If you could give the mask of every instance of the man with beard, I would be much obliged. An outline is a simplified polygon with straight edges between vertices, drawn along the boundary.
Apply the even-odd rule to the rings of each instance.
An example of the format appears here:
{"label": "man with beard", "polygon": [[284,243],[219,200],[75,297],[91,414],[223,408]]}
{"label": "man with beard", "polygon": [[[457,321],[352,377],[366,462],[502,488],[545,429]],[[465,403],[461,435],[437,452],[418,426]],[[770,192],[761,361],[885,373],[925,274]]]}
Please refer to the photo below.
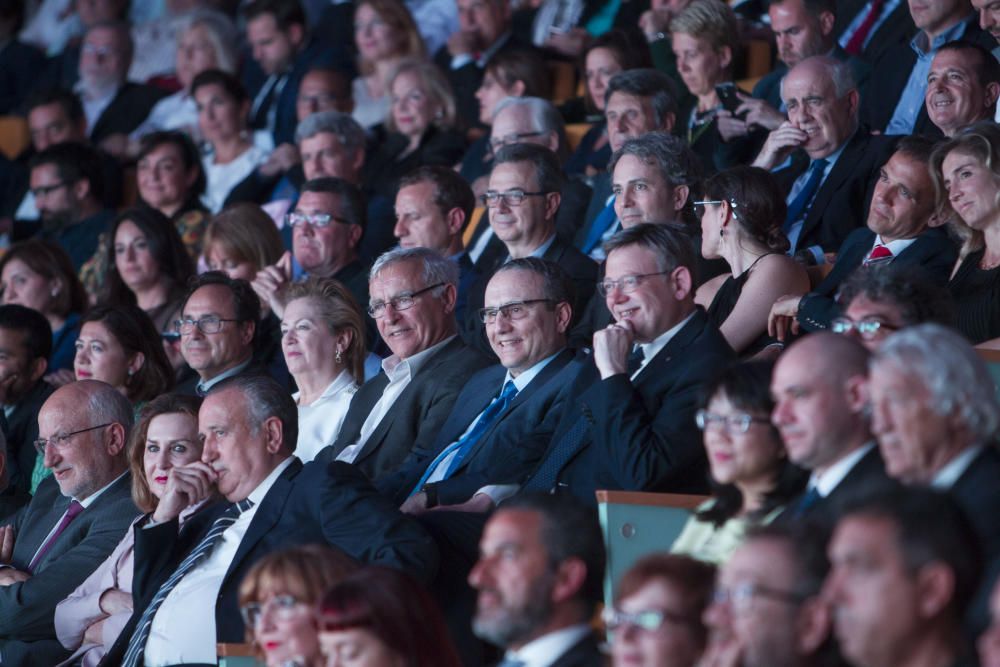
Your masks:
{"label": "man with beard", "polygon": [[596,667],[604,663],[588,622],[601,595],[605,555],[597,517],[568,496],[526,494],[502,504],[486,525],[480,544],[480,557],[469,576],[469,582],[478,592],[477,610],[472,624],[477,636],[506,649],[503,665],[547,665],[551,667]]}

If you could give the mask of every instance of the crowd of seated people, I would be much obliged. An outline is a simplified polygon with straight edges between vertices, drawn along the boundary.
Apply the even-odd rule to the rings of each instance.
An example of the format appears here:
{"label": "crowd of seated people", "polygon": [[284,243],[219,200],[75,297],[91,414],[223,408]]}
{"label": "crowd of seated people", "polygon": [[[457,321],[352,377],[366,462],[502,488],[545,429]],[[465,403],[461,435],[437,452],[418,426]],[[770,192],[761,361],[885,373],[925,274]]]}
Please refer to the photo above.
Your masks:
{"label": "crowd of seated people", "polygon": [[[0,660],[4,666],[215,666],[233,643],[270,667],[486,667],[915,667],[1000,666],[1000,2],[993,0],[182,0],[0,0]],[[642,502],[680,504],[688,514],[642,539],[647,553],[625,565],[599,524],[601,491],[646,492]]]}

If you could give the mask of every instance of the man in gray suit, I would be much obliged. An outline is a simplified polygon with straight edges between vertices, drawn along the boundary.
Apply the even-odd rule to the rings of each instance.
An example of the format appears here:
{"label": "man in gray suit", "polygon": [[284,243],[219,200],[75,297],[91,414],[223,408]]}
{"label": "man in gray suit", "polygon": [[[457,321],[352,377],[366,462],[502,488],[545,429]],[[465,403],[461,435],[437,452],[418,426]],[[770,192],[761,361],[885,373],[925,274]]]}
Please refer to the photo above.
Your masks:
{"label": "man in gray suit", "polygon": [[39,438],[34,444],[53,475],[42,482],[29,505],[0,526],[0,649],[0,661],[5,667],[20,665],[52,665],[69,656],[56,639],[53,622],[55,605],[70,594],[115,548],[138,511],[132,501],[125,449],[133,418],[132,408],[126,399],[112,387],[99,381],[81,381],[61,387],[44,403],[39,414]]}

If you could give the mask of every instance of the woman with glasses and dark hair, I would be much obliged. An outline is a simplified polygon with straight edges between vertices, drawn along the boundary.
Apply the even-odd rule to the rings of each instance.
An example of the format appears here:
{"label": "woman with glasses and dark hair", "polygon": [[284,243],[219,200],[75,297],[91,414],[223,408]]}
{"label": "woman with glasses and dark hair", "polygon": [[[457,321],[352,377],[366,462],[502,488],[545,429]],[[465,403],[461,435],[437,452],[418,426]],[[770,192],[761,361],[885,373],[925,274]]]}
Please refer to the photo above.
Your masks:
{"label": "woman with glasses and dark hair", "polygon": [[[133,553],[134,531],[130,528],[106,561],[96,570],[66,599],[57,605],[54,619],[56,636],[66,649],[75,652],[63,665],[96,666],[115,642],[133,613],[132,587],[134,564]],[[201,398],[166,393],[149,402],[141,412],[130,436],[128,453],[133,499],[143,514],[135,520],[135,527],[144,525],[155,510],[168,482],[171,469],[200,459],[202,447],[198,434],[198,414]],[[182,524],[206,503],[184,509],[179,518]]]}
{"label": "woman with glasses and dark hair", "polygon": [[721,172],[708,179],[704,188],[705,200],[693,203],[701,217],[702,240],[701,253],[706,260],[724,258],[731,271],[701,284],[696,293],[694,301],[707,309],[709,318],[719,329],[737,354],[744,357],[752,356],[774,342],[767,334],[769,309],[779,297],[789,294],[803,294],[809,291],[810,284],[805,268],[785,254],[790,244],[782,228],[786,213],[785,198],[771,174],[761,168],[741,166]]}
{"label": "woman with glasses and dark hair", "polygon": [[755,361],[733,365],[705,387],[703,404],[696,416],[697,423],[704,433],[704,443],[710,468],[713,498],[699,507],[671,548],[671,552],[684,554],[715,564],[724,562],[739,544],[749,524],[767,522],[773,519],[787,503],[804,489],[808,474],[789,462],[782,440],[769,418],[774,405],[770,392],[771,362]]}

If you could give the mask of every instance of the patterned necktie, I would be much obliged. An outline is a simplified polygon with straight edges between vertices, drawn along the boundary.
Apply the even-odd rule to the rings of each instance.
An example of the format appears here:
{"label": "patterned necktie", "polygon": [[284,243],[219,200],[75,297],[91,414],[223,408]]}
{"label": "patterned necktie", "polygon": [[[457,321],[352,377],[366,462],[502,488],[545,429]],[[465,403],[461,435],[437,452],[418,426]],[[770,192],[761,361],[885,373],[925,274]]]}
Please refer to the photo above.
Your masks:
{"label": "patterned necktie", "polygon": [[442,479],[448,479],[459,466],[468,452],[498,417],[508,407],[515,397],[518,391],[513,381],[506,381],[498,397],[484,410],[476,424],[464,437],[442,451],[427,468],[410,495],[418,493],[439,465],[453,452],[455,453]]}
{"label": "patterned necktie", "polygon": [[636,345],[633,349],[628,358],[627,369],[627,373],[630,378],[640,369],[645,358],[644,348],[640,345]]}
{"label": "patterned necktie", "polygon": [[804,217],[822,182],[823,175],[828,164],[827,159],[819,159],[812,162],[809,168],[806,182],[793,201],[789,204],[784,229],[786,235],[790,232],[794,224]]}
{"label": "patterned necktie", "polygon": [[876,244],[867,258],[865,259],[864,264],[866,265],[883,261],[890,260],[893,256],[892,252],[884,244]]}
{"label": "patterned necktie", "polygon": [[127,667],[138,667],[142,664],[145,647],[151,631],[151,627],[156,613],[169,594],[182,578],[208,557],[225,532],[239,517],[244,512],[254,505],[248,498],[232,505],[218,517],[201,541],[182,562],[171,576],[160,588],[142,615],[128,645],[122,664]]}
{"label": "patterned necktie", "polygon": [[884,0],[872,0],[872,4],[868,13],[863,20],[845,46],[845,51],[851,55],[858,56],[861,54],[868,36],[875,23],[880,16]]}
{"label": "patterned necktie", "polygon": [[28,566],[27,571],[33,573],[36,567],[58,538],[78,515],[83,512],[84,508],[78,501],[73,499],[55,530],[42,546],[41,546]]}

